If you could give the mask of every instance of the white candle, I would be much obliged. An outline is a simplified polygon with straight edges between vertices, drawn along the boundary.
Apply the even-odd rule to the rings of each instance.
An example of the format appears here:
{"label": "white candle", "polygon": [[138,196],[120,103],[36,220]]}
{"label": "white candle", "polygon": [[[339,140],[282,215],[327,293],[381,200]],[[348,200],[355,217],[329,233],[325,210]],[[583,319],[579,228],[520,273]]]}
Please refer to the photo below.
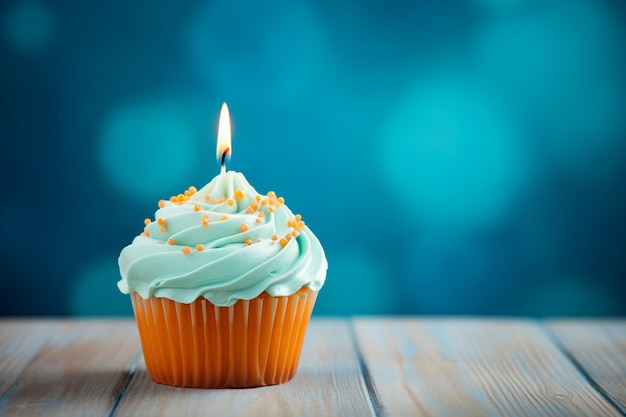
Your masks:
{"label": "white candle", "polygon": [[224,102],[221,108],[219,119],[216,152],[216,159],[221,162],[221,168],[220,173],[224,174],[226,170],[225,163],[226,159],[229,159],[232,154],[231,135],[231,129],[229,112],[227,104]]}

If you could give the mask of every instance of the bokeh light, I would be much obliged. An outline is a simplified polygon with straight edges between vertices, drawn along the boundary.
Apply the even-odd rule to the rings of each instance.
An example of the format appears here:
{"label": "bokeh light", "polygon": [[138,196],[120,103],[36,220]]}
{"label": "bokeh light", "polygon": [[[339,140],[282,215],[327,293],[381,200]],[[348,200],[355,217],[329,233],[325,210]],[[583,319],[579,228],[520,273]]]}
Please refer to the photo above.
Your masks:
{"label": "bokeh light", "polygon": [[487,227],[499,220],[529,177],[527,152],[522,141],[523,132],[502,106],[463,79],[444,78],[427,80],[410,89],[403,100],[390,108],[390,113],[379,142],[381,156],[379,168],[408,216],[407,221],[422,224],[468,229]]}
{"label": "bokeh light", "polygon": [[56,21],[49,8],[45,4],[26,0],[15,3],[6,13],[3,20],[4,35],[9,44],[21,52],[26,54],[30,54],[40,50],[52,42],[56,31]]}
{"label": "bokeh light", "polygon": [[[145,201],[152,201],[156,199],[165,198],[179,190],[198,168],[196,154],[200,141],[198,129],[194,122],[193,113],[189,113],[187,107],[175,100],[157,99],[126,103],[113,110],[104,123],[97,152],[106,179],[117,189],[129,197]],[[208,157],[213,160],[212,153]]]}

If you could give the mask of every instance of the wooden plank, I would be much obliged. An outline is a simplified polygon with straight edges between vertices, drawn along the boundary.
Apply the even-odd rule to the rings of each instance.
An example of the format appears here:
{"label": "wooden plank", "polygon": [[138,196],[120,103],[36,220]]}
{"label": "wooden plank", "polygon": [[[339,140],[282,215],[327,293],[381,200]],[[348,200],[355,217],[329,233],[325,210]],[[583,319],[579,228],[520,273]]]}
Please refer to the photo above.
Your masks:
{"label": "wooden plank", "polygon": [[298,370],[294,378],[285,384],[267,387],[240,389],[189,389],[164,386],[150,381],[142,360],[115,413],[116,417],[141,415],[158,416],[168,416],[177,415],[189,417],[194,416],[288,416],[373,416],[373,410],[367,394],[357,357],[350,336],[348,324],[345,320],[313,320],[309,326]]}
{"label": "wooden plank", "polygon": [[582,368],[584,372],[613,402],[626,415],[626,320],[554,320],[547,323],[548,328],[555,336],[566,351]]}
{"label": "wooden plank", "polygon": [[384,319],[362,318],[355,320],[354,325],[359,348],[362,352],[378,414],[388,416],[619,416],[619,412],[583,378],[576,368],[555,346],[537,323],[531,321],[454,319]]}
{"label": "wooden plank", "polygon": [[19,377],[0,399],[0,416],[108,416],[113,408],[128,378],[126,371],[132,359],[139,351],[139,341],[136,326],[132,321],[73,320],[61,322],[25,368]]}
{"label": "wooden plank", "polygon": [[0,398],[15,382],[26,367],[39,351],[59,324],[57,320],[10,319],[2,319],[0,322]]}

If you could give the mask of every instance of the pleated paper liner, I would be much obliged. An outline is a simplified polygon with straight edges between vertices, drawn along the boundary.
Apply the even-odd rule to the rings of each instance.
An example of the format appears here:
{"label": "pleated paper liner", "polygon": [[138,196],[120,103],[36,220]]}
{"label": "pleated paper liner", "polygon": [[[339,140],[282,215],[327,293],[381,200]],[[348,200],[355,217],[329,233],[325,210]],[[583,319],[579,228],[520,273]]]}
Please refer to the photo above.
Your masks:
{"label": "pleated paper liner", "polygon": [[295,375],[305,335],[317,294],[303,286],[299,291],[290,296],[274,297],[264,293],[252,300],[240,300],[230,307],[218,307],[202,297],[189,304],[180,303],[164,298],[151,298],[144,300],[136,292],[131,295],[148,374],[154,382],[173,386],[205,388],[235,388],[254,387],[284,383]]}

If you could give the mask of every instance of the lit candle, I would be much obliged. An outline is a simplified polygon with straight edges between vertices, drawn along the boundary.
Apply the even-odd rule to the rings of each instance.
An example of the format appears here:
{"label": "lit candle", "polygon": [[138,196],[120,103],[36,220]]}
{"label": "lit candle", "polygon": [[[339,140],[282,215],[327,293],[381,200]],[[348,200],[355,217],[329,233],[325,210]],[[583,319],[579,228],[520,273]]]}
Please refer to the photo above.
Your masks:
{"label": "lit candle", "polygon": [[221,108],[219,119],[216,152],[216,159],[221,162],[221,166],[220,173],[222,174],[226,172],[225,164],[226,158],[230,159],[232,153],[231,136],[231,129],[229,111],[226,103],[224,102]]}

